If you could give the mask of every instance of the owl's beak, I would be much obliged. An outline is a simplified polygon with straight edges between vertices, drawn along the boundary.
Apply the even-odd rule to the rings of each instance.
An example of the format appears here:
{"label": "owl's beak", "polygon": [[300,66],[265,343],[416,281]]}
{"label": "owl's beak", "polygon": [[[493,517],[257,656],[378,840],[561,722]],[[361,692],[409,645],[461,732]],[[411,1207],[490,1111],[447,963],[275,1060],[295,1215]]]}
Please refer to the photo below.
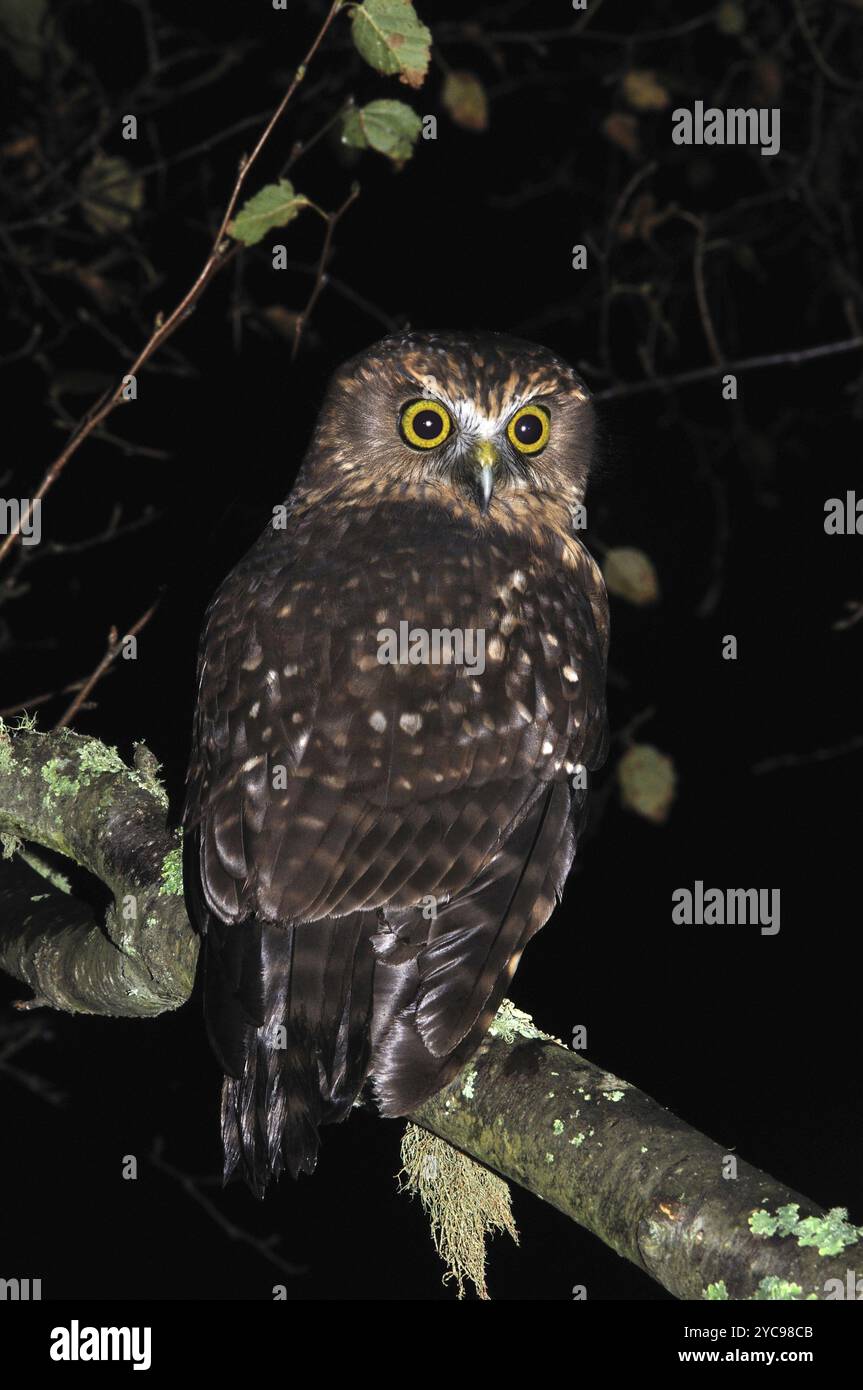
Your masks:
{"label": "owl's beak", "polygon": [[492,500],[494,488],[494,469],[498,461],[498,453],[493,443],[488,440],[479,442],[474,448],[472,457],[476,470],[476,496],[480,511],[483,516],[487,514]]}

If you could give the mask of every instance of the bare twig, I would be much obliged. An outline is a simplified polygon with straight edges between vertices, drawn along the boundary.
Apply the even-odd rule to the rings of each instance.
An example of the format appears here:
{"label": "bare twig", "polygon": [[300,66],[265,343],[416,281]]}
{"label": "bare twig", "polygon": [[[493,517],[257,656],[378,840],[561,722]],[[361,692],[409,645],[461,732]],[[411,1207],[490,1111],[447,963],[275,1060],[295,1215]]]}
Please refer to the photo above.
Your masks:
{"label": "bare twig", "polygon": [[108,645],[104,656],[90,676],[81,686],[68,708],[54,726],[55,730],[68,727],[98,682],[117,658],[127,638],[137,635],[147,623],[155,612],[160,600],[158,598],[150,607],[121,638],[118,634],[116,628],[112,628],[109,634]]}
{"label": "bare twig", "polygon": [[326,268],[331,253],[333,233],[336,225],[359,195],[359,186],[355,184],[345,202],[333,213],[326,216],[327,228],[312,289],[305,307],[297,317],[292,353],[292,361],[296,358],[303,330],[327,281]]}
{"label": "bare twig", "polygon": [[838,745],[816,749],[803,753],[792,753],[777,755],[764,759],[753,765],[752,772],[757,775],[787,768],[804,766],[834,760],[863,750],[863,735],[857,735]]}
{"label": "bare twig", "polygon": [[304,1266],[293,1264],[279,1256],[273,1248],[281,1239],[277,1234],[262,1239],[238,1226],[222,1213],[204,1194],[195,1180],[170,1164],[163,1157],[163,1140],[157,1136],[150,1154],[150,1161],[154,1167],[175,1181],[184,1191],[230,1239],[248,1245],[262,1258],[286,1275],[293,1277],[305,1274],[308,1270]]}
{"label": "bare twig", "polygon": [[36,696],[20,701],[13,705],[0,709],[0,718],[6,717],[24,712],[49,702],[61,695],[72,694],[82,689],[85,680],[81,679],[67,684],[60,689],[48,692],[44,692]]}
{"label": "bare twig", "polygon": [[727,363],[715,364],[671,376],[621,384],[595,393],[591,399],[597,402],[640,394],[657,390],[667,390],[705,380],[723,373],[732,373],[775,366],[794,365],[824,357],[835,355],[863,348],[863,335],[854,338],[789,352],[754,356]]}
{"label": "bare twig", "polygon": [[719,346],[707,296],[704,275],[704,262],[706,226],[703,220],[693,214],[681,211],[678,215],[692,224],[696,230],[696,239],[693,260],[693,275],[697,304],[704,333],[710,355],[715,365],[720,366],[723,362],[723,355]]}

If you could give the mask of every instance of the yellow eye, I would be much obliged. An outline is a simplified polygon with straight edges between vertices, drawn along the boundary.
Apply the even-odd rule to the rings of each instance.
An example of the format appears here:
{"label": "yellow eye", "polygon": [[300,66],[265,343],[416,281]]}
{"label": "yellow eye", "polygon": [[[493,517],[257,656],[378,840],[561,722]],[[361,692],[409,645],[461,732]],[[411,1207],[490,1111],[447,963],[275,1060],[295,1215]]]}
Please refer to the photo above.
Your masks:
{"label": "yellow eye", "polygon": [[537,405],[526,405],[515,412],[507,426],[507,436],[511,444],[521,453],[532,454],[539,452],[547,443],[550,430],[550,418],[545,408]]}
{"label": "yellow eye", "polygon": [[404,408],[400,418],[400,431],[405,441],[414,448],[423,449],[431,449],[441,444],[451,434],[452,424],[451,419],[445,408],[437,402],[425,398],[408,403]]}

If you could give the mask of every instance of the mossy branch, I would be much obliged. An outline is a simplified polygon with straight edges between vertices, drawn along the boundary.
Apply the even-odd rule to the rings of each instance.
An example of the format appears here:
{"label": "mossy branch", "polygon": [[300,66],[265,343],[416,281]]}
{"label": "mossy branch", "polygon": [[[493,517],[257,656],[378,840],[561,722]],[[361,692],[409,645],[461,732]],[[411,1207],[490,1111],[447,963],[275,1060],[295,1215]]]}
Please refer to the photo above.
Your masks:
{"label": "mossy branch", "polygon": [[[31,987],[38,1001],[66,1011],[125,1016],[153,1015],[180,1005],[188,998],[194,979],[198,943],[185,912],[182,890],[181,851],[178,833],[167,828],[168,799],[156,776],[156,759],[140,744],[132,768],[99,740],[68,732],[42,734],[28,728],[8,729],[0,723],[0,829],[6,856],[17,852],[44,875],[45,885],[13,883],[0,894],[0,967]],[[94,875],[109,891],[113,900],[101,922],[80,900],[69,896],[67,883],[32,851],[33,845],[57,852]]]}
{"label": "mossy branch", "polygon": [[[453,1082],[411,1117],[414,1122],[558,1208],[680,1298],[824,1298],[826,1281],[847,1279],[845,1248],[858,1243],[861,1233],[838,1212],[828,1213],[697,1132],[636,1089],[537,1031],[526,1017],[506,1001],[482,1049]],[[179,835],[166,827],[168,807],[152,755],[139,744],[132,768],[101,741],[66,731],[44,735],[25,727],[10,731],[0,724],[0,833],[8,853],[16,853],[43,874],[43,882],[12,883],[0,891],[0,967],[30,986],[40,1002],[66,1011],[131,1016],[153,1015],[181,1005],[191,993],[199,943],[187,919],[182,893]],[[101,924],[59,873],[40,861],[33,845],[57,852],[89,871],[107,887],[113,900]]]}
{"label": "mossy branch", "polygon": [[[845,1246],[857,1244],[863,1234],[836,1211],[829,1213],[738,1158],[735,1177],[723,1176],[732,1167],[728,1151],[684,1123],[633,1086],[608,1073],[534,1028],[529,1019],[506,1000],[482,1049],[452,1083],[411,1116],[412,1120],[546,1201],[590,1231],[680,1299],[788,1299],[826,1297],[825,1281],[836,1280],[845,1288],[849,1265],[861,1262],[844,1256]],[[574,1268],[573,1283],[582,1282]]]}

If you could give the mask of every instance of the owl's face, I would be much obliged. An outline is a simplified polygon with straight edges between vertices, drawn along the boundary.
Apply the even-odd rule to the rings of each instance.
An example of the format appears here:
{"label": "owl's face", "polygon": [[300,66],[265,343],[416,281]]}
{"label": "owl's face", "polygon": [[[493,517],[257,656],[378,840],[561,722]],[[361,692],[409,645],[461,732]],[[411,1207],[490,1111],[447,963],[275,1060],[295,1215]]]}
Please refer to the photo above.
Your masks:
{"label": "owl's face", "polygon": [[300,481],[308,487],[337,481],[342,495],[369,496],[420,488],[425,497],[470,504],[478,519],[515,508],[529,497],[571,506],[583,500],[593,439],[593,420],[587,390],[573,370],[543,347],[503,336],[413,333],[388,338],[341,367],[332,381]]}

